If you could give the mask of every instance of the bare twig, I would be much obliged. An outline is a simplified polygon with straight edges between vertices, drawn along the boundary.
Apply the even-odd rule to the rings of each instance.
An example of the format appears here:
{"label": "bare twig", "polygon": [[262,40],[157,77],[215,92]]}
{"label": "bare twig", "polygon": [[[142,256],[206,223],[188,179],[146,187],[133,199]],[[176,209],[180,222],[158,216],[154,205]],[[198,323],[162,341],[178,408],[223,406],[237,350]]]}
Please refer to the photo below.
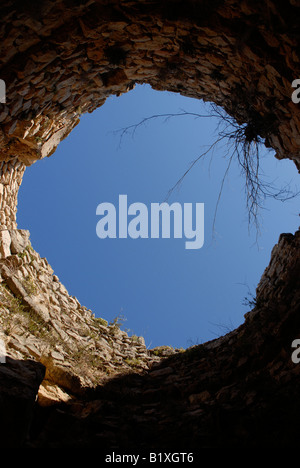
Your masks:
{"label": "bare twig", "polygon": [[113,132],[115,134],[120,134],[119,146],[121,145],[123,138],[127,135],[131,134],[132,138],[134,137],[136,132],[138,128],[144,125],[148,122],[155,119],[164,119],[164,122],[166,122],[172,118],[177,117],[184,116],[188,116],[196,118],[194,119],[203,118],[207,118],[218,117],[218,114],[212,114],[214,113],[206,114],[200,114],[186,111],[182,109],[182,112],[175,113],[155,114],[151,116],[143,118],[142,120],[137,123],[124,127]]}
{"label": "bare twig", "polygon": [[229,115],[222,109],[212,103],[208,114],[200,114],[183,110],[177,113],[156,114],[144,118],[139,122],[120,129],[113,133],[120,133],[120,144],[125,136],[131,134],[133,138],[137,130],[148,122],[155,119],[164,119],[164,123],[170,119],[176,117],[187,116],[197,118],[218,118],[217,130],[218,130],[216,139],[208,148],[192,161],[186,171],[168,192],[165,200],[169,199],[174,190],[179,188],[183,181],[195,165],[205,156],[214,150],[224,139],[227,143],[227,151],[228,163],[223,176],[216,204],[213,222],[213,232],[215,227],[217,212],[223,191],[225,180],[228,175],[233,160],[236,159],[241,169],[242,174],[245,180],[245,188],[246,204],[248,215],[248,227],[253,222],[258,233],[259,229],[258,216],[259,211],[263,206],[263,200],[268,197],[282,201],[286,201],[299,195],[300,191],[296,192],[292,192],[287,186],[283,188],[277,189],[271,184],[264,181],[260,172],[260,148],[263,143],[263,139],[257,134],[257,123],[251,122],[240,125]]}

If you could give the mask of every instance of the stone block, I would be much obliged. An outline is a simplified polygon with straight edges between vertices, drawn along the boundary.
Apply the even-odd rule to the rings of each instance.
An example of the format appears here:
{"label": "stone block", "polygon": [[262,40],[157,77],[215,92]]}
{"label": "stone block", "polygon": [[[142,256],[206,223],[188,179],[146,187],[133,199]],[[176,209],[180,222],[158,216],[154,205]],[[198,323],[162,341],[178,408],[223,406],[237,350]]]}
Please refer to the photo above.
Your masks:
{"label": "stone block", "polygon": [[12,254],[17,254],[24,251],[24,250],[29,244],[29,239],[30,235],[29,231],[25,230],[11,230],[10,232],[11,244],[10,248]]}
{"label": "stone block", "polygon": [[11,255],[10,247],[11,245],[11,239],[10,234],[8,230],[4,230],[0,231],[0,258],[5,258]]}

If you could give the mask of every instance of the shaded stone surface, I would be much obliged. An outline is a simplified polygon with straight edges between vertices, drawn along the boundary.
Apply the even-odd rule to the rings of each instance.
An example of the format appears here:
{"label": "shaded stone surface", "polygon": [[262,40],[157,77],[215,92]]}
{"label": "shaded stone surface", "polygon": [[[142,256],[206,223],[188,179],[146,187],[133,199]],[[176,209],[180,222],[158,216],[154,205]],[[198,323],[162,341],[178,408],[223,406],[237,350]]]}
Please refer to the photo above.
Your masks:
{"label": "shaded stone surface", "polygon": [[299,231],[281,236],[258,286],[254,309],[246,314],[244,323],[236,330],[218,339],[186,350],[147,350],[141,337],[130,337],[117,326],[98,319],[67,292],[46,260],[38,255],[31,246],[26,231],[17,230],[16,218],[18,190],[26,167],[54,152],[58,144],[79,123],[81,114],[92,111],[103,104],[108,96],[127,92],[137,83],[148,83],[155,89],[179,92],[183,95],[215,102],[222,107],[241,124],[247,124],[247,135],[260,136],[279,159],[290,158],[300,170],[299,147],[300,109],[291,99],[293,79],[300,77],[299,39],[299,5],[295,0],[255,2],[249,0],[179,1],[76,1],[62,0],[35,2],[4,0],[0,6],[0,78],[6,81],[7,99],[0,107],[0,318],[7,352],[7,362],[0,365],[0,402],[3,419],[0,446],[55,447],[69,446],[128,449],[154,449],[195,450],[205,447],[230,447],[239,446],[284,447],[296,444],[300,435],[298,425],[299,366],[291,360],[291,343],[299,334],[299,294],[300,288]]}
{"label": "shaded stone surface", "polygon": [[3,448],[24,447],[28,439],[29,431],[31,426],[36,398],[39,387],[44,377],[44,366],[36,361],[30,360],[23,361],[17,360],[7,357],[6,362],[0,364],[0,410],[1,414],[0,437],[0,446]]}
{"label": "shaded stone surface", "polygon": [[[0,365],[0,395],[8,428],[17,427],[11,439],[12,429],[7,431],[3,446],[18,444],[34,448],[74,446],[124,450],[168,450],[195,451],[205,447],[254,446],[288,446],[296,443],[300,433],[298,426],[300,365],[292,361],[292,341],[299,336],[300,262],[300,231],[295,234],[282,234],[258,286],[255,307],[245,315],[245,322],[235,330],[215,340],[183,350],[177,350],[167,347],[151,350],[146,349],[143,339],[129,336],[113,324],[109,325],[96,318],[74,298],[70,297],[46,261],[31,249],[22,256],[22,264],[16,263],[9,276],[6,263],[21,258],[16,255],[1,261],[1,326],[6,347],[8,363]],[[38,305],[48,301],[49,319],[47,323],[37,308],[31,308],[27,297],[35,298]],[[28,279],[29,272],[43,278],[36,289],[30,290]],[[18,278],[14,291],[9,286],[8,278]]]}

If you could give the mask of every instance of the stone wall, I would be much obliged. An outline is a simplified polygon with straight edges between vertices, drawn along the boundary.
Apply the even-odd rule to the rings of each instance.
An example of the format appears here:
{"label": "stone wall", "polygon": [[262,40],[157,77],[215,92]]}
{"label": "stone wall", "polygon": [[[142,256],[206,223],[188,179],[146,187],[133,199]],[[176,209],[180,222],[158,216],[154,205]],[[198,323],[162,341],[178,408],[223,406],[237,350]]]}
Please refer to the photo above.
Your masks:
{"label": "stone wall", "polygon": [[297,444],[299,436],[298,422],[300,381],[300,365],[292,361],[292,341],[299,336],[300,262],[300,230],[295,235],[283,234],[273,250],[269,264],[257,288],[256,305],[245,316],[245,322],[237,329],[215,340],[183,350],[164,347],[147,350],[142,337],[130,337],[115,324],[108,324],[81,305],[75,297],[70,297],[47,262],[34,251],[28,241],[28,231],[18,231],[19,249],[0,261],[1,284],[0,289],[1,314],[0,323],[6,347],[6,363],[0,365],[0,406],[4,431],[0,446],[51,447],[97,447],[102,454],[112,450],[141,452],[167,450],[199,453],[200,448],[215,447],[284,447]]}
{"label": "stone wall", "polygon": [[129,337],[127,333],[120,330],[121,322],[118,318],[110,325],[103,319],[95,317],[93,313],[80,304],[76,297],[70,296],[53,271],[47,260],[34,251],[29,240],[29,231],[11,231],[12,242],[10,248],[13,252],[0,260],[0,270],[1,278],[0,291],[2,310],[0,318],[1,328],[4,333],[7,350],[14,350],[12,356],[16,359],[33,358],[44,364],[47,370],[45,375],[51,382],[51,376],[60,374],[63,382],[61,387],[69,388],[73,393],[94,386],[104,378],[119,371],[148,368],[148,362],[156,358],[151,358],[145,346],[144,338],[135,336]]}
{"label": "stone wall", "polygon": [[[116,375],[124,375],[134,372],[139,373],[149,369],[150,365],[159,360],[160,350],[147,351],[143,337],[130,336],[120,328],[121,323],[118,318],[109,325],[104,319],[94,317],[93,313],[79,303],[76,297],[70,296],[53,271],[47,260],[34,251],[29,240],[29,232],[22,230],[0,231],[6,233],[9,240],[5,246],[5,250],[0,261],[0,338],[5,343],[6,361],[0,365],[0,405],[2,417],[2,425],[6,428],[0,446],[22,443],[26,440],[28,424],[32,418],[32,408],[36,400],[41,407],[47,407],[76,400],[83,397],[93,389],[103,385]],[[13,413],[6,410],[6,400],[8,396],[11,400],[28,399],[27,385],[35,389],[28,404],[31,410],[22,422],[22,415]],[[32,362],[32,366],[36,365],[39,380],[35,381],[29,371],[27,380],[27,362]],[[7,378],[12,372],[16,374],[14,378],[18,384],[8,388]],[[24,428],[15,434],[14,431],[20,424]]]}
{"label": "stone wall", "polygon": [[7,161],[0,161],[0,232],[0,236],[2,236],[2,244],[5,245],[9,240],[5,242],[6,231],[12,229],[16,229],[17,226],[16,221],[18,191],[21,184],[23,175],[25,170],[25,165],[16,158]]}
{"label": "stone wall", "polygon": [[52,154],[61,140],[79,123],[81,114],[92,111],[103,104],[110,94],[119,95],[131,89],[135,83],[148,83],[156,89],[173,91],[188,96],[214,102],[222,107],[240,123],[246,124],[252,137],[259,135],[274,149],[278,158],[291,158],[299,169],[299,140],[300,118],[299,108],[291,101],[292,81],[300,75],[300,62],[298,50],[299,32],[298,24],[299,8],[294,0],[287,1],[283,9],[278,2],[269,0],[261,3],[245,0],[241,1],[186,1],[148,2],[90,1],[70,2],[66,0],[34,2],[34,8],[23,6],[21,2],[5,0],[0,7],[2,21],[0,55],[1,79],[6,81],[7,103],[0,105],[0,161],[17,160],[27,166],[40,159]]}
{"label": "stone wall", "polygon": [[147,350],[141,337],[130,337],[115,324],[108,324],[98,319],[65,290],[49,264],[31,248],[28,232],[16,229],[17,194],[25,168],[54,152],[58,144],[79,123],[81,114],[92,111],[103,104],[108,96],[127,92],[137,83],[148,83],[155,89],[172,91],[213,102],[222,107],[241,124],[245,125],[245,142],[261,137],[275,151],[277,159],[290,158],[300,170],[299,146],[300,108],[291,99],[293,79],[300,78],[299,35],[299,6],[296,0],[255,2],[248,0],[179,1],[49,0],[27,2],[4,0],[0,6],[0,78],[6,81],[7,99],[0,107],[0,319],[7,354],[5,364],[0,364],[0,403],[2,419],[0,443],[3,447],[26,446],[32,447],[87,446],[102,448],[170,448],[186,450],[218,446],[287,446],[299,440],[298,420],[299,367],[291,361],[291,343],[297,337],[299,328],[299,233],[282,235],[258,287],[255,307],[247,314],[243,325],[228,335],[182,352],[170,349]]}

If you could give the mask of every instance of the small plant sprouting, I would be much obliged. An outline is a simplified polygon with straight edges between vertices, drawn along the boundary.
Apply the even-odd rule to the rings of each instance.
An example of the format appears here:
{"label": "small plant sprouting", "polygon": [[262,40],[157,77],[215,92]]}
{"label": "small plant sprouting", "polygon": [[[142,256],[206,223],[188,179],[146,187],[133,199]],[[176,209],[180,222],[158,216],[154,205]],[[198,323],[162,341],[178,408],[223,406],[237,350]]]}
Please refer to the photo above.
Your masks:
{"label": "small plant sprouting", "polygon": [[255,296],[251,293],[249,293],[249,295],[244,297],[244,299],[242,305],[251,309],[255,308],[257,305],[257,301]]}
{"label": "small plant sprouting", "polygon": [[0,294],[0,308],[1,306],[5,308],[6,308],[13,314],[19,314],[17,313],[23,314],[24,312],[24,307],[21,300],[12,294],[5,285],[1,285]]}
{"label": "small plant sprouting", "polygon": [[102,326],[108,327],[106,326],[108,326],[108,322],[104,319],[100,317],[96,317],[95,319],[96,323]]}
{"label": "small plant sprouting", "polygon": [[32,276],[29,275],[23,279],[23,285],[29,296],[36,295],[38,291],[38,288]]}
{"label": "small plant sprouting", "polygon": [[248,295],[249,296],[244,297],[244,299],[242,305],[252,310],[256,308],[263,307],[265,301],[260,297],[258,297],[249,292]]}
{"label": "small plant sprouting", "polygon": [[134,367],[139,367],[142,363],[143,362],[139,359],[135,358],[129,359],[128,357],[126,360],[125,358],[125,363],[129,365],[131,367],[136,368]]}
{"label": "small plant sprouting", "polygon": [[110,323],[109,321],[109,326],[112,331],[120,330],[121,327],[127,319],[121,314],[118,315],[118,316],[114,318]]}

